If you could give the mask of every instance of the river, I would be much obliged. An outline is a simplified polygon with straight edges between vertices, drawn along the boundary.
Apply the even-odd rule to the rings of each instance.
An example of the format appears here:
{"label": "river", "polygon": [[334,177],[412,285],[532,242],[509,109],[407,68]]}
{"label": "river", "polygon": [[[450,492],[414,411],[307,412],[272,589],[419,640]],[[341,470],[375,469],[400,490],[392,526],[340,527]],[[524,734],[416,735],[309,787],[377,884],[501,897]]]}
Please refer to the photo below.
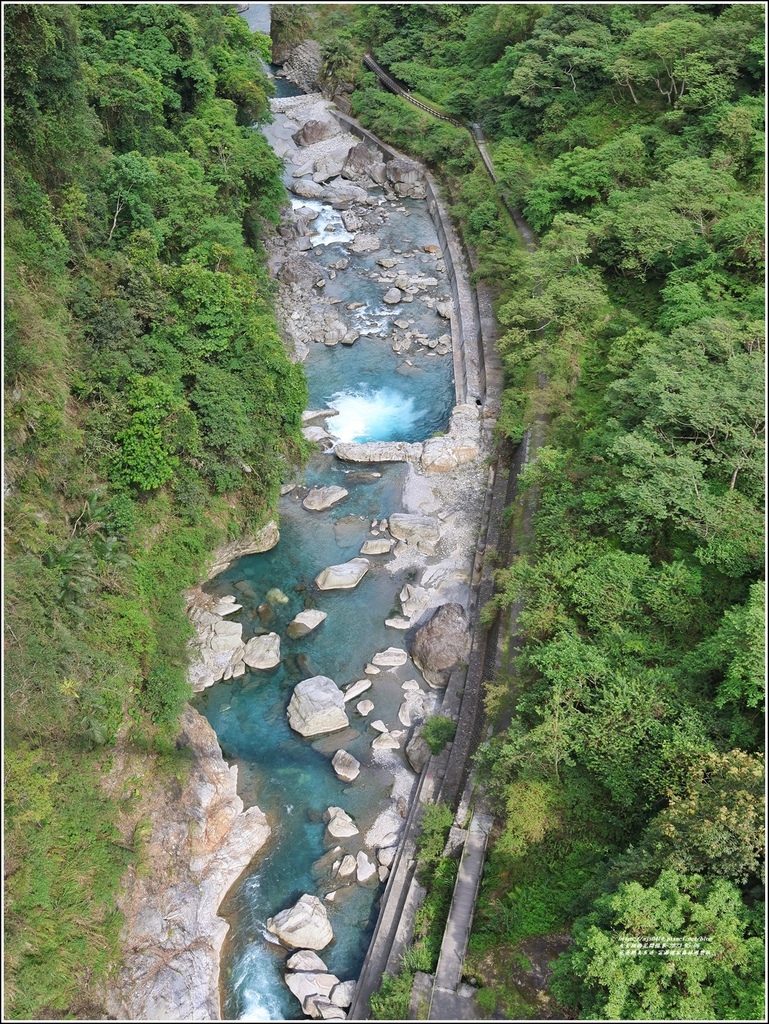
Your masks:
{"label": "river", "polygon": [[[212,723],[227,761],[239,766],[239,791],[246,805],[259,804],[273,829],[269,844],[227,898],[221,912],[232,925],[222,963],[222,1007],[226,1019],[288,1020],[302,1017],[300,1006],[283,981],[286,951],[266,938],[266,920],[307,892],[325,901],[334,932],[334,942],[319,955],[340,980],[356,979],[375,920],[381,885],[376,876],[365,884],[339,878],[333,867],[346,854],[364,850],[376,864],[376,847],[390,844],[401,825],[415,777],[403,752],[408,733],[397,717],[411,681],[416,679],[424,713],[438,702],[411,662],[366,677],[364,669],[376,652],[405,645],[412,635],[386,626],[385,619],[402,613],[398,597],[405,583],[414,583],[424,559],[371,557],[371,568],[355,590],[319,591],[313,581],[321,569],[357,556],[365,540],[378,536],[381,520],[402,509],[409,468],[400,463],[354,466],[327,454],[314,455],[279,504],[281,539],[272,551],[242,559],[205,587],[212,595],[234,594],[242,605],[243,639],[268,630],[281,635],[282,661],[278,667],[214,685],[197,698],[196,707]],[[445,429],[455,400],[452,357],[415,342],[405,354],[392,350],[393,321],[409,322],[408,330],[433,340],[446,332],[446,323],[423,297],[448,291],[438,239],[424,200],[384,198],[382,189],[369,192],[378,204],[361,210],[373,219],[382,246],[369,254],[354,254],[340,212],[323,199],[294,199],[291,206],[314,214],[311,256],[327,273],[322,302],[343,311],[346,324],[361,335],[353,346],[311,343],[305,365],[313,410],[332,406],[340,415],[328,420],[328,430],[343,441],[422,441]],[[290,730],[285,712],[295,684],[313,674],[329,675],[341,688],[368,677],[375,710],[364,717],[348,704],[350,728],[311,741]],[[440,282],[419,292],[411,303],[383,304],[382,259],[394,258],[410,272]],[[310,486],[344,485],[350,497],[327,512],[308,512],[300,502]],[[332,841],[322,816],[329,806],[340,806],[353,817],[360,835]],[[317,630],[298,640],[287,638],[286,627],[297,612],[316,607],[329,616]],[[331,766],[331,756],[342,747],[361,762],[361,774],[353,783],[342,783]],[[398,750],[372,750],[373,718],[403,732]],[[276,148],[297,128],[290,111],[279,115],[265,133]],[[261,4],[245,13],[252,27],[265,25]],[[285,327],[293,312],[284,295],[281,313]],[[288,162],[284,180],[291,185],[295,166]]]}

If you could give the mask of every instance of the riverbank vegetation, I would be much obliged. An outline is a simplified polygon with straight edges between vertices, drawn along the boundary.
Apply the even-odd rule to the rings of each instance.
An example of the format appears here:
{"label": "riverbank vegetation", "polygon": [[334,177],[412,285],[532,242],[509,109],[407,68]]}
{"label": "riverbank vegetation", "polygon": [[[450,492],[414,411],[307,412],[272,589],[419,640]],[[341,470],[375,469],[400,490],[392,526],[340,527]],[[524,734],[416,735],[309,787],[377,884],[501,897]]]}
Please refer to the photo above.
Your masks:
{"label": "riverbank vegetation", "polygon": [[[355,73],[352,109],[368,128],[440,171],[465,238],[478,251],[478,274],[495,286],[506,383],[498,429],[515,443],[536,420],[548,437],[521,484],[537,497],[536,540],[497,572],[497,593],[485,616],[505,615],[518,598],[526,602],[517,627],[524,645],[509,679],[490,681],[498,732],[477,760],[499,820],[471,942],[477,956],[535,937],[570,930],[574,943],[557,961],[552,990],[566,1011],[594,1019],[762,1017],[764,581],[763,5],[367,4],[341,12],[326,4],[317,30],[332,68],[331,31],[345,53],[370,51],[392,75],[457,118],[482,125],[500,180],[495,194],[466,133],[382,91],[368,70]],[[629,956],[616,936],[642,943],[661,935],[699,944],[697,956]],[[535,253],[513,244],[498,213],[501,197],[518,206],[540,238]]]}
{"label": "riverbank vegetation", "polygon": [[[303,375],[285,356],[276,329],[260,238],[265,225],[275,224],[284,198],[280,164],[252,124],[266,115],[269,86],[256,56],[270,41],[252,36],[244,21],[223,5],[9,5],[5,11],[5,470],[6,1014],[15,1019],[102,1016],[98,992],[118,954],[117,886],[127,864],[141,858],[143,822],[130,839],[119,829],[122,805],[159,779],[184,772],[185,757],[173,744],[177,717],[189,693],[186,677],[188,625],[181,591],[199,580],[215,545],[261,525],[271,512],[286,465],[302,456]],[[121,753],[134,748],[153,755],[147,777],[103,787]]]}

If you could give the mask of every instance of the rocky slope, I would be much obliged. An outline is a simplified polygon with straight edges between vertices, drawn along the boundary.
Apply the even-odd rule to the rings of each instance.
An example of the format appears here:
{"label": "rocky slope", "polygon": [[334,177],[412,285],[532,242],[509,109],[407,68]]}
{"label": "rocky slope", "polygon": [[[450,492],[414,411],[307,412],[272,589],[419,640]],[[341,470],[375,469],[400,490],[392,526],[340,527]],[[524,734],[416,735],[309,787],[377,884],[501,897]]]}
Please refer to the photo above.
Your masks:
{"label": "rocky slope", "polygon": [[[229,925],[216,914],[223,897],[270,836],[269,824],[257,806],[243,812],[243,803],[236,791],[237,768],[226,765],[211,726],[194,710],[189,708],[183,713],[177,747],[189,752],[189,772],[182,784],[172,787],[148,787],[141,804],[142,820],[152,822],[139,865],[129,868],[120,907],[125,917],[123,936],[124,964],[106,996],[107,1007],[117,1020],[202,1021],[219,1019],[219,957]],[[132,775],[139,780],[150,768],[136,753],[120,753],[111,776],[117,786]]]}

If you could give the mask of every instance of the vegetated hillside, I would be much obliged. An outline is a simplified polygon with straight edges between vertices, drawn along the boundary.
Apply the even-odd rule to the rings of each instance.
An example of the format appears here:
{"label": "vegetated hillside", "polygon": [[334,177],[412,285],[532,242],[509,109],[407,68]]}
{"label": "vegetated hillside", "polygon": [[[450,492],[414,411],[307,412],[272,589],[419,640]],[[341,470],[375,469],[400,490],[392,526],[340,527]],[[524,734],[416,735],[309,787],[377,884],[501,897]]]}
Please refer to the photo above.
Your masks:
{"label": "vegetated hillside", "polygon": [[[471,945],[477,976],[504,976],[526,938],[570,930],[575,944],[558,960],[552,990],[565,1009],[593,1019],[761,1017],[762,999],[764,602],[763,5],[374,4],[357,7],[357,20],[328,7],[322,27],[328,76],[354,79],[353,110],[369,127],[444,170],[466,238],[478,249],[481,275],[497,286],[507,384],[499,430],[515,441],[538,413],[548,418],[548,444],[524,478],[538,495],[535,544],[498,572],[498,594],[486,612],[487,621],[524,596],[523,651],[507,674],[488,683],[487,708],[499,731],[477,760],[502,825],[490,858]],[[354,57],[367,49],[409,88],[452,114],[484,126],[504,191],[540,235],[534,255],[511,243],[501,210],[462,130],[441,124],[379,89],[369,72],[353,71]],[[628,956],[616,936],[638,939],[667,935],[697,940],[705,956]],[[485,1005],[527,1014],[509,986],[486,990]]]}
{"label": "vegetated hillside", "polygon": [[[285,465],[303,455],[300,425],[306,390],[303,375],[284,355],[273,318],[269,284],[259,240],[264,223],[275,223],[284,196],[279,163],[252,124],[267,114],[267,85],[254,52],[255,39],[230,5],[5,5],[5,295],[5,441],[6,1011],[12,1019],[99,1015],[97,988],[117,956],[115,893],[126,864],[141,855],[142,823],[128,844],[114,825],[142,788],[184,771],[185,757],[173,744],[177,715],[186,699],[187,624],[182,591],[200,578],[205,558],[217,543],[263,523],[273,506]],[[99,781],[110,770],[116,745],[144,750],[155,759],[149,776],[125,782],[125,802],[107,800]]]}

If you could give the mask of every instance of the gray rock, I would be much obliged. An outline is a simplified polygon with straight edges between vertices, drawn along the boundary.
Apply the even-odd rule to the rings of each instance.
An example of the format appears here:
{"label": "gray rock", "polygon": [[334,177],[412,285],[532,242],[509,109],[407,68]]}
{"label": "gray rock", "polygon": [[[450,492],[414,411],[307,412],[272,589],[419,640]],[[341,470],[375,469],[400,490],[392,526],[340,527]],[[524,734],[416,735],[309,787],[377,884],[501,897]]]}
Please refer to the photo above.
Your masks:
{"label": "gray rock", "polygon": [[291,949],[302,949],[319,950],[325,948],[334,938],[333,931],[325,908],[319,899],[312,895],[304,894],[293,907],[285,909],[267,920],[266,925],[267,931],[276,936],[281,944]]}
{"label": "gray rock", "polygon": [[348,854],[342,860],[337,873],[339,877],[344,878],[352,876],[356,871],[357,866],[355,858]]}
{"label": "gray rock", "polygon": [[345,750],[338,750],[332,760],[332,765],[337,776],[346,782],[351,782],[355,780],[360,773],[361,764],[358,760]]}
{"label": "gray rock", "polygon": [[391,846],[389,847],[377,849],[377,859],[380,865],[390,868],[397,853],[397,846]]}
{"label": "gray rock", "polygon": [[324,272],[322,266],[303,254],[292,254],[285,261],[278,273],[278,279],[286,285],[290,285],[302,292],[309,292],[313,287],[318,279],[323,277]]}
{"label": "gray rock", "polygon": [[405,751],[408,761],[418,775],[433,754],[422,734],[423,730],[422,726],[418,726],[414,731],[413,735],[406,745]]}
{"label": "gray rock", "polygon": [[300,1002],[304,1012],[311,1012],[312,1002],[316,996],[329,997],[331,992],[339,983],[339,979],[334,975],[324,972],[301,972],[299,973],[287,973],[283,976],[287,986]]}
{"label": "gray rock", "polygon": [[333,1004],[342,1008],[346,1008],[351,1005],[354,995],[356,985],[356,981],[345,981],[336,985],[332,991],[330,997]]}
{"label": "gray rock", "polygon": [[329,817],[327,828],[330,835],[335,838],[349,838],[355,835],[359,834],[359,830],[350,816],[339,807],[329,808],[327,813]]}
{"label": "gray rock", "polygon": [[344,692],[344,701],[346,702],[353,699],[370,688],[371,686],[371,681],[367,679],[361,679],[351,684]]}
{"label": "gray rock", "polygon": [[356,706],[356,711],[363,716],[370,714],[374,710],[375,704],[370,700],[366,699],[359,702]]}
{"label": "gray rock", "polygon": [[344,177],[353,180],[361,179],[368,175],[372,166],[380,161],[378,156],[371,152],[365,144],[361,142],[351,148],[347,156],[342,173]]}
{"label": "gray rock", "polygon": [[351,251],[358,254],[363,254],[378,251],[382,246],[381,239],[377,236],[369,233],[359,232],[355,236],[350,246]]}
{"label": "gray rock", "polygon": [[290,183],[288,187],[294,194],[302,198],[317,199],[322,199],[324,192],[324,186],[307,179],[301,178]]}
{"label": "gray rock", "polygon": [[375,539],[369,539],[364,542],[360,552],[361,555],[372,555],[389,554],[392,548],[393,541],[385,538],[379,538]]}
{"label": "gray rock", "polygon": [[393,735],[388,732],[385,732],[376,737],[372,742],[372,748],[377,750],[398,749],[399,747],[399,742]]}
{"label": "gray rock", "polygon": [[286,962],[286,967],[294,971],[323,971],[327,971],[327,966],[321,958],[314,952],[307,950],[300,950],[292,955]]}
{"label": "gray rock", "polygon": [[363,221],[358,214],[351,210],[342,211],[341,218],[342,222],[346,230],[351,233],[359,232],[363,225]]}
{"label": "gray rock", "polygon": [[431,619],[417,631],[412,648],[412,659],[430,685],[437,687],[445,687],[454,668],[459,662],[467,657],[469,650],[469,627],[466,613],[463,607],[456,603],[448,603],[439,607]]}
{"label": "gray rock", "polygon": [[342,501],[349,496],[349,492],[345,488],[334,485],[324,487],[315,487],[310,490],[302,502],[303,507],[308,510],[318,511],[322,511],[331,507]]}
{"label": "gray rock", "polygon": [[289,638],[296,639],[305,636],[318,627],[327,617],[327,613],[314,609],[309,609],[299,613],[289,624],[286,631]]}
{"label": "gray rock", "polygon": [[390,182],[395,183],[414,184],[423,180],[423,170],[420,164],[401,156],[389,160],[386,165],[387,177]]}
{"label": "gray rock", "polygon": [[383,297],[383,302],[394,305],[402,301],[402,293],[400,289],[396,287],[392,287],[387,291]]}
{"label": "gray rock", "polygon": [[304,736],[315,736],[340,730],[348,726],[349,722],[344,710],[344,699],[340,690],[330,678],[323,676],[314,676],[301,682],[295,687],[287,711],[290,727]]}
{"label": "gray rock", "polygon": [[385,620],[385,625],[391,628],[401,630],[405,630],[409,629],[411,624],[409,619],[402,616],[395,616]]}
{"label": "gray rock", "polygon": [[270,633],[265,635],[254,637],[246,643],[242,659],[249,667],[259,669],[269,669],[278,665],[281,659],[280,650],[280,636],[276,633]]}
{"label": "gray rock", "polygon": [[306,122],[297,132],[293,134],[292,138],[296,145],[304,147],[309,146],[329,138],[338,133],[338,128],[335,123],[328,121],[323,121],[312,119]]}
{"label": "gray rock", "polygon": [[345,563],[331,566],[323,570],[316,578],[315,582],[319,589],[323,590],[340,589],[350,589],[355,588],[368,570],[370,565],[369,561],[364,558],[355,558]]}
{"label": "gray rock", "polygon": [[435,554],[440,538],[440,526],[438,520],[431,517],[401,513],[394,513],[390,516],[389,528],[393,537],[406,543],[416,545],[418,550],[426,554]]}
{"label": "gray rock", "polygon": [[356,856],[357,868],[356,876],[359,883],[364,883],[376,875],[377,867],[369,859],[368,855],[363,851],[359,851]]}
{"label": "gray rock", "polygon": [[382,667],[397,667],[406,663],[408,656],[405,650],[393,647],[391,647],[382,652],[379,652],[373,656],[372,662],[375,666]]}

